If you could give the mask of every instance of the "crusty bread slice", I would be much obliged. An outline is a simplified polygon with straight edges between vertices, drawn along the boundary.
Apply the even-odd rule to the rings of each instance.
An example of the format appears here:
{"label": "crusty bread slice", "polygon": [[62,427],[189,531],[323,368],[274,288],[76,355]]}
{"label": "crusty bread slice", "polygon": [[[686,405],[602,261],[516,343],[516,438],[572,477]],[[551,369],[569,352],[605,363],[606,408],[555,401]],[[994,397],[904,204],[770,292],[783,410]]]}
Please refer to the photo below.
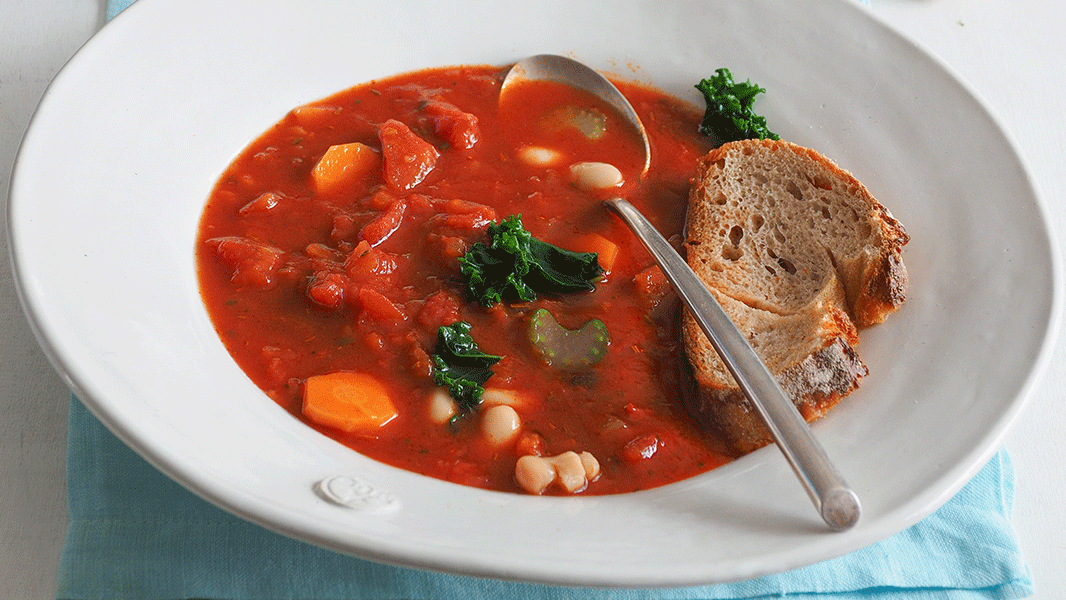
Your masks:
{"label": "crusty bread slice", "polygon": [[[723,145],[699,160],[688,209],[685,245],[688,263],[717,297],[731,319],[748,336],[756,350],[808,421],[819,418],[855,388],[868,371],[853,350],[858,340],[857,329],[881,322],[905,301],[908,277],[900,253],[909,238],[901,225],[854,177],[817,152],[783,141],[747,140]],[[771,442],[770,434],[692,318],[686,314],[683,327],[685,347],[699,387],[696,412],[711,421],[729,437],[739,452],[745,453]]]}

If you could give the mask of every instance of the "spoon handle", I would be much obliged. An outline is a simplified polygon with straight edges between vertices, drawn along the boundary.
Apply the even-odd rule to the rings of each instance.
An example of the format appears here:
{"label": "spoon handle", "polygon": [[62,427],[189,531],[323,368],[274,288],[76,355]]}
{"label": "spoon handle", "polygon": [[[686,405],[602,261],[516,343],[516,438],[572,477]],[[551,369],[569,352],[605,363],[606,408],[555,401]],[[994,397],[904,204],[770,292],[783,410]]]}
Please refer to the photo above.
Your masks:
{"label": "spoon handle", "polygon": [[767,425],[773,438],[799,478],[818,511],[831,529],[840,531],[852,527],[859,519],[861,508],[858,497],[835,467],[799,412],[745,338],[698,277],[670,244],[635,207],[623,199],[615,198],[605,202],[632,230],[651,253],[720,356],[742,391]]}

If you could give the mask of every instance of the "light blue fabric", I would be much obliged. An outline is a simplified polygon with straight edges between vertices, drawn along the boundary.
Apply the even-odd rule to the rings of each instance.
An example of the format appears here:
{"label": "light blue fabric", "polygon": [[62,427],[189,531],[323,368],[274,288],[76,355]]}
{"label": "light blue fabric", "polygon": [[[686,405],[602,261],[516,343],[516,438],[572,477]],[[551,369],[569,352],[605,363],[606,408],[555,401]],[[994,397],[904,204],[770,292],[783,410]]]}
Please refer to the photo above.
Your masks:
{"label": "light blue fabric", "polygon": [[107,0],[106,20],[109,21],[119,14],[123,10],[133,3],[136,0]]}
{"label": "light blue fabric", "polygon": [[1002,450],[955,498],[917,525],[875,545],[849,555],[793,571],[737,583],[689,588],[645,590],[547,587],[424,572],[370,563],[292,540],[234,517],[197,497],[150,466],[102,426],[80,402],[72,398],[69,421],[68,489],[70,524],[59,568],[59,598],[125,600],[205,598],[220,600],[399,600],[480,599],[607,600],[810,598],[900,600],[977,600],[1022,598],[1033,593],[1029,572],[1021,559],[1010,520],[1013,497],[1013,471],[1007,454]]}

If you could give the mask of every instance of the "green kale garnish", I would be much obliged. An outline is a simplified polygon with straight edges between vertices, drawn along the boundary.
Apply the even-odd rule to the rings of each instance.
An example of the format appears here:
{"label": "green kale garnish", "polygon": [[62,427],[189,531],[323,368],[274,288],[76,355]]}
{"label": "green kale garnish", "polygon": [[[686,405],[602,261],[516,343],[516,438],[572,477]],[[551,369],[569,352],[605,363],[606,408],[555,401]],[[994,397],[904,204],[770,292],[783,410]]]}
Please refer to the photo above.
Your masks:
{"label": "green kale garnish", "polygon": [[488,354],[481,351],[470,335],[471,325],[463,320],[448,326],[443,326],[438,329],[437,345],[433,357],[433,379],[439,386],[446,387],[460,408],[460,414],[464,414],[479,406],[484,389],[483,385],[494,372],[489,368],[503,357]]}
{"label": "green kale garnish", "polygon": [[560,294],[594,290],[594,283],[603,273],[596,253],[572,252],[534,238],[521,224],[521,215],[511,215],[498,224],[488,225],[489,244],[477,243],[459,260],[462,273],[467,277],[469,291],[482,306],[489,307],[501,301],[533,301],[538,293]]}
{"label": "green kale garnish", "polygon": [[706,103],[706,110],[699,129],[700,133],[711,137],[716,146],[732,141],[747,139],[779,139],[779,136],[768,129],[764,117],[756,114],[752,107],[756,96],[766,90],[751,82],[735,83],[729,69],[719,68],[710,79],[703,79],[695,86],[704,96]]}

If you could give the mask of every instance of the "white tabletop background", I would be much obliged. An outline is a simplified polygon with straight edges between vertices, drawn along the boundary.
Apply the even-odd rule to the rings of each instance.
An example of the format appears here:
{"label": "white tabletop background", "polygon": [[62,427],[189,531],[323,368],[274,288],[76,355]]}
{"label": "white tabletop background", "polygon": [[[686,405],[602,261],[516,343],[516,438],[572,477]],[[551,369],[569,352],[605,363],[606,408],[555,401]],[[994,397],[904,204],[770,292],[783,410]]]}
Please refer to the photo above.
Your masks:
{"label": "white tabletop background", "polygon": [[[1054,231],[1066,232],[1066,3],[1054,0],[871,0],[870,11],[939,57],[985,100],[1015,140],[1047,205]],[[19,306],[4,238],[0,271],[0,597],[11,600],[55,598],[56,570],[67,522],[64,476],[68,391],[39,349]],[[1037,600],[1066,599],[1066,342],[1059,341],[1050,365],[1035,388],[1025,411],[1014,425],[1006,444],[1016,466],[1017,489],[1014,521],[1024,558],[1032,570]],[[0,197],[6,198],[16,151],[34,108],[50,81],[70,56],[104,23],[104,0],[0,0]]]}

